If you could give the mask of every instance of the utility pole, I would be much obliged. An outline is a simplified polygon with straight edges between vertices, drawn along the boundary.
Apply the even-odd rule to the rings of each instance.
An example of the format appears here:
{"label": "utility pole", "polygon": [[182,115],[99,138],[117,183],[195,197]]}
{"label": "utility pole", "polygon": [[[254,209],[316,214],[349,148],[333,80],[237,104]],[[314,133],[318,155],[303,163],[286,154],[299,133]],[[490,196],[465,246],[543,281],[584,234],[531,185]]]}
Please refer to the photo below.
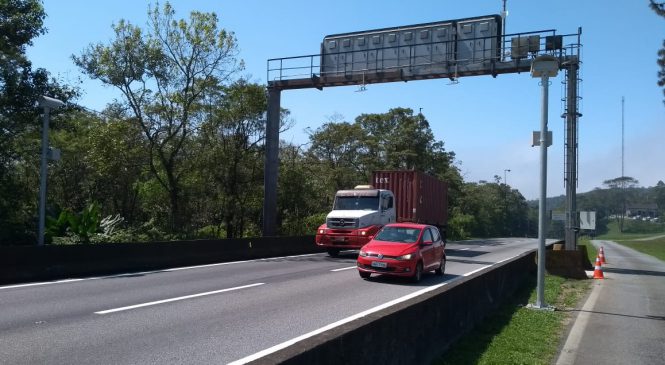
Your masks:
{"label": "utility pole", "polygon": [[45,96],[41,96],[37,101],[38,106],[43,108],[43,115],[42,119],[43,123],[41,150],[40,173],[39,213],[38,228],[38,238],[37,245],[44,245],[45,225],[46,191],[47,187],[48,154],[49,146],[48,148],[50,113],[51,109],[56,109],[65,105],[63,101]]}
{"label": "utility pole", "polygon": [[540,148],[540,187],[539,210],[538,248],[537,293],[536,303],[529,307],[536,309],[547,310],[552,308],[545,303],[544,293],[545,261],[546,249],[545,244],[546,226],[547,165],[547,148],[549,144],[548,137],[548,100],[549,78],[557,76],[559,65],[558,59],[552,56],[546,55],[538,56],[532,63],[531,70],[531,76],[535,78],[539,78],[542,89],[541,112],[541,129],[538,144]]}

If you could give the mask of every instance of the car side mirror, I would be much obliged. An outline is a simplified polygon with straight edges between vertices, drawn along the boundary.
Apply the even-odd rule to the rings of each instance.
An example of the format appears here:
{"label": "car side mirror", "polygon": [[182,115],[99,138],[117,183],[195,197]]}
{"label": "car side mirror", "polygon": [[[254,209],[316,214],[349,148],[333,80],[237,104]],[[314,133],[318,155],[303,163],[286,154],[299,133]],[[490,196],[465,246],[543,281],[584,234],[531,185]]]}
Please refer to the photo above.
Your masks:
{"label": "car side mirror", "polygon": [[433,244],[433,242],[431,241],[424,241],[422,244],[425,246],[429,246]]}

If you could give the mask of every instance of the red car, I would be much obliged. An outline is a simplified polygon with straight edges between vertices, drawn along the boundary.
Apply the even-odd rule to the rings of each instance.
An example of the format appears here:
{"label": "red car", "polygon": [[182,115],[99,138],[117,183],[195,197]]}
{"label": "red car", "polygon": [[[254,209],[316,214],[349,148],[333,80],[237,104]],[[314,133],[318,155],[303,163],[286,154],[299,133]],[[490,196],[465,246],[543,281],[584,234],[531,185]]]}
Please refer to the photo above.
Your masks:
{"label": "red car", "polygon": [[373,274],[383,274],[387,275],[411,277],[414,282],[420,281],[423,272],[434,270],[437,275],[443,275],[446,263],[445,244],[439,231],[436,227],[422,224],[406,223],[393,223],[386,225],[365,245],[361,248],[357,261],[358,272],[361,277],[367,279]]}

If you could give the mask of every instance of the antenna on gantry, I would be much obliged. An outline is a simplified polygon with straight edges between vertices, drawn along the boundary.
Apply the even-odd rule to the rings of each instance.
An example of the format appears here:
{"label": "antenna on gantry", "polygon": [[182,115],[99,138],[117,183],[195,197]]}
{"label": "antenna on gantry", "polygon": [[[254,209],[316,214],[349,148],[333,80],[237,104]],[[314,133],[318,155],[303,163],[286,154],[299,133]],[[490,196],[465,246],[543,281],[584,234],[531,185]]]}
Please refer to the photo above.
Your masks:
{"label": "antenna on gantry", "polygon": [[458,70],[458,66],[456,62],[455,65],[455,71],[454,76],[450,77],[450,82],[446,85],[454,85],[459,84]]}
{"label": "antenna on gantry", "polygon": [[354,91],[357,92],[363,92],[367,90],[365,80],[365,74],[363,71],[362,77],[363,75],[362,82],[359,86],[358,90]]}

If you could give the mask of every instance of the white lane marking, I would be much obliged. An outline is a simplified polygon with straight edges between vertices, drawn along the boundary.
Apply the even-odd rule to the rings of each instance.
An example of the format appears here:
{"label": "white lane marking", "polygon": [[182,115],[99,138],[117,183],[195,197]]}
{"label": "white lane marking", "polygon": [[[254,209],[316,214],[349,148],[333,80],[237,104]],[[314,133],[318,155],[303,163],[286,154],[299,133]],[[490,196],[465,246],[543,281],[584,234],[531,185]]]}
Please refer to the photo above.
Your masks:
{"label": "white lane marking", "polygon": [[465,251],[471,249],[469,248],[465,248],[461,249],[458,250],[462,251]]}
{"label": "white lane marking", "polygon": [[341,320],[330,324],[313,331],[284,342],[241,359],[232,362],[227,365],[236,365],[245,364],[285,348],[298,342],[321,333],[376,312],[416,297],[439,288],[447,284],[448,282],[438,284],[428,287],[404,296],[372,308]]}
{"label": "white lane marking", "polygon": [[579,348],[583,336],[593,309],[594,309],[597,300],[603,284],[599,283],[594,286],[591,293],[576,318],[564,345],[557,360],[556,365],[567,365],[574,364]]}
{"label": "white lane marking", "polygon": [[231,288],[207,292],[184,296],[162,300],[150,302],[129,306],[94,312],[96,314],[102,315],[116,312],[134,309],[149,306],[165,303],[177,301],[210,295],[242,289],[263,285],[266,283],[256,283],[253,284]]}
{"label": "white lane marking", "polygon": [[464,277],[466,277],[478,272],[494,265],[487,265],[480,268],[467,273],[463,274]]}
{"label": "white lane marking", "polygon": [[110,278],[127,277],[164,272],[171,272],[183,270],[221,266],[244,263],[264,261],[288,258],[294,258],[321,255],[321,253],[316,253],[312,254],[308,254],[276,257],[248,260],[227,262],[211,264],[191,266],[171,268],[167,269],[127,273],[111,275],[72,279],[59,280],[55,281],[41,282],[4,286],[0,286],[0,290],[6,289],[57,284],[93,280],[105,279]]}
{"label": "white lane marking", "polygon": [[356,266],[353,266],[349,267],[341,268],[330,270],[332,272],[344,271],[345,270],[354,269],[358,267]]}
{"label": "white lane marking", "polygon": [[5,289],[18,288],[35,286],[44,285],[55,284],[82,281],[86,279],[65,279],[67,280],[62,280],[47,282],[31,283],[27,284],[23,284],[4,286],[0,287],[0,289]]}

